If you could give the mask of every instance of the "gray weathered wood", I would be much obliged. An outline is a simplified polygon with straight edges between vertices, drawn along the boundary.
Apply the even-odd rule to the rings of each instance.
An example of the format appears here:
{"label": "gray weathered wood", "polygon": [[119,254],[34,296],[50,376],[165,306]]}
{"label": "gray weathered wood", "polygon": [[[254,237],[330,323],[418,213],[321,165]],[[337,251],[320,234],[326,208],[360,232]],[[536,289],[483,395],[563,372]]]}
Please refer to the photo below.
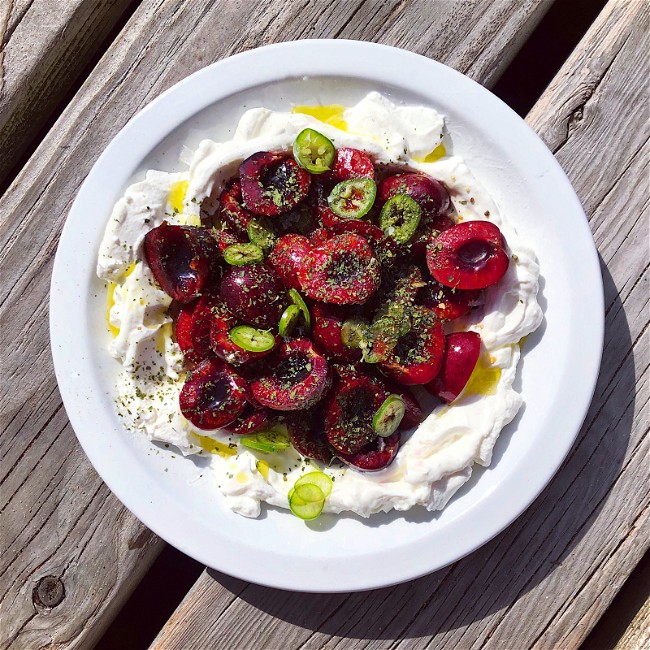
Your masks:
{"label": "gray weathered wood", "polygon": [[551,146],[583,200],[602,260],[606,295],[606,340],[600,378],[583,430],[562,469],[530,509],[496,539],[467,558],[430,576],[393,588],[358,594],[315,595],[290,593],[259,587],[210,571],[204,572],[154,642],[156,650],[189,648],[371,648],[375,649],[454,648],[578,648],[648,547],[650,487],[646,470],[650,464],[650,438],[648,434],[648,214],[647,199],[648,131],[642,106],[647,100],[648,61],[644,38],[649,26],[650,5],[636,0],[612,0],[530,114],[527,120]]}
{"label": "gray weathered wood", "polygon": [[630,624],[621,638],[616,645],[615,650],[647,650],[650,646],[650,597],[645,602]]}
{"label": "gray weathered wood", "polygon": [[[204,65],[228,55],[266,43],[305,37],[342,37],[370,39],[407,48],[452,64],[482,82],[492,81],[550,5],[550,0],[478,0],[462,3],[420,1],[392,2],[368,1],[281,3],[270,0],[233,2],[205,0],[144,0],[124,29],[0,202],[0,342],[5,350],[2,416],[7,425],[0,443],[2,458],[0,504],[3,518],[0,560],[0,647],[37,648],[53,643],[68,647],[91,645],[161,548],[160,542],[122,507],[99,480],[80,451],[61,406],[50,358],[47,325],[47,302],[52,261],[61,228],[79,185],[111,138],[142,106],[175,82]],[[32,602],[33,587],[43,576],[59,576],[67,593],[61,603],[47,612],[36,611]]]}
{"label": "gray weathered wood", "polygon": [[0,16],[0,39],[2,46],[0,57],[0,152],[0,186],[5,183],[10,169],[24,156],[28,154],[30,145],[46,123],[56,115],[62,102],[125,11],[140,0],[22,0],[3,0]]}

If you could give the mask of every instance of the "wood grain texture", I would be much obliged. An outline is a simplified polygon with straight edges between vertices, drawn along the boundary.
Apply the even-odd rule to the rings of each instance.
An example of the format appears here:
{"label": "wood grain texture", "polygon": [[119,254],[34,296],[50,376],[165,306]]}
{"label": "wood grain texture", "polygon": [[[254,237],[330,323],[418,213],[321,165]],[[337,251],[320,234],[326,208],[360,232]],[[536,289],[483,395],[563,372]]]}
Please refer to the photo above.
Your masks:
{"label": "wood grain texture", "polygon": [[614,650],[647,650],[650,646],[650,597],[642,606],[630,625],[616,645]]}
{"label": "wood grain texture", "polygon": [[0,14],[0,37],[2,44],[0,59],[0,150],[6,153],[0,159],[0,185],[4,184],[10,170],[17,161],[29,152],[29,147],[41,129],[57,112],[61,103],[70,91],[122,15],[140,0],[4,0],[5,21]]}
{"label": "wood grain texture", "polygon": [[601,258],[606,300],[606,335],[602,367],[593,402],[579,437],[562,468],[536,502],[506,531],[470,556],[434,574],[397,587],[367,593],[320,595],[289,593],[248,584],[212,571],[205,571],[151,646],[157,650],[189,648],[362,648],[366,649],[475,648],[578,648],[647,549],[650,538],[648,467],[650,463],[648,420],[650,338],[649,333],[647,168],[650,150],[643,104],[647,99],[648,62],[645,47],[649,24],[650,5],[642,2],[612,0],[527,118],[529,123],[549,143],[583,201]]}
{"label": "wood grain texture", "polygon": [[[208,63],[237,52],[271,42],[310,37],[342,37],[366,39],[404,47],[452,64],[481,82],[491,82],[550,5],[550,0],[476,0],[464,2],[349,0],[335,4],[325,0],[284,3],[274,1],[144,0],[66,110],[5,194],[0,206],[0,342],[7,353],[1,405],[3,422],[8,424],[0,442],[2,458],[0,503],[3,519],[1,535],[0,647],[24,648],[89,646],[96,639],[160,549],[162,544],[123,508],[100,481],[80,451],[61,404],[50,358],[47,322],[47,304],[53,257],[65,217],[84,177],[113,136],[145,104],[175,82]],[[47,612],[32,605],[33,587],[48,574],[62,579],[66,593],[62,602]]]}

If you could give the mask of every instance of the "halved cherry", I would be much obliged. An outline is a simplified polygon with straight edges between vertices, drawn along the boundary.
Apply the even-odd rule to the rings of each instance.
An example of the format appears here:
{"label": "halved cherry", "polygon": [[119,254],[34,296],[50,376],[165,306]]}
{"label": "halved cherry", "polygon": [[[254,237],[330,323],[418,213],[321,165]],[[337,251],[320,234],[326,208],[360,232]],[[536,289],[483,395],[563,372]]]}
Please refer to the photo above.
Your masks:
{"label": "halved cherry", "polygon": [[385,178],[378,186],[378,200],[382,205],[391,198],[398,195],[407,195],[417,202],[421,208],[423,218],[429,216],[433,217],[448,214],[451,207],[451,202],[448,189],[440,182],[421,173],[402,173]]}
{"label": "halved cherry", "polygon": [[213,430],[224,426],[234,421],[243,411],[246,405],[246,384],[244,380],[225,364],[215,359],[205,359],[191,373],[181,389],[179,400],[181,412],[188,420],[198,428],[204,430]]}
{"label": "halved cherry", "polygon": [[383,378],[382,381],[386,386],[388,393],[400,395],[404,401],[406,409],[402,420],[399,427],[400,430],[414,428],[424,421],[425,417],[424,413],[417,400],[408,388],[404,386]]}
{"label": "halved cherry", "polygon": [[293,209],[308,195],[311,178],[310,173],[301,168],[292,157],[266,152],[258,152],[249,157],[240,165],[240,177],[244,207],[254,213],[269,216],[285,213]]}
{"label": "halved cherry", "polygon": [[433,381],[425,386],[428,392],[449,403],[455,400],[464,389],[476,365],[480,355],[481,342],[480,335],[475,332],[470,331],[453,333],[446,337],[446,348],[442,366],[439,373]]}
{"label": "halved cherry", "polygon": [[287,234],[280,238],[275,245],[271,254],[267,260],[287,286],[297,289],[301,288],[298,278],[298,270],[302,264],[304,259],[311,249],[312,245],[309,239],[301,235],[295,234]]}
{"label": "halved cherry", "polygon": [[195,299],[210,282],[218,255],[217,242],[207,229],[199,227],[170,225],[164,220],[161,225],[147,232],[144,238],[144,250],[145,258],[155,278],[165,292],[174,299],[182,303],[188,303]]}
{"label": "halved cherry", "polygon": [[[216,316],[227,311],[225,307],[218,297],[212,294],[204,294],[197,302],[192,314],[191,323],[191,334],[194,354],[199,361],[211,355],[211,330],[213,321]],[[229,313],[229,318],[234,319]]]}
{"label": "halved cherry", "polygon": [[440,284],[434,280],[430,280],[428,284],[420,290],[417,297],[418,303],[435,311],[436,316],[442,320],[453,320],[467,314],[471,308],[481,304],[482,294],[479,290],[471,290],[453,289]]}
{"label": "halved cherry", "polygon": [[237,178],[230,180],[226,185],[219,198],[219,209],[218,213],[221,219],[222,223],[226,223],[235,234],[241,237],[246,237],[249,224],[254,216],[242,206],[242,193],[241,184]]}
{"label": "halved cherry", "polygon": [[[215,354],[221,359],[233,365],[242,365],[267,356],[272,352],[275,346],[269,349],[262,351],[254,351],[243,348],[234,341],[231,335],[231,331],[235,327],[237,322],[234,316],[222,305],[212,309],[212,314],[210,332],[210,345]],[[275,336],[275,345],[279,344],[279,338]]]}
{"label": "halved cherry", "polygon": [[194,343],[192,333],[192,316],[197,303],[195,302],[183,306],[180,310],[177,317],[175,325],[175,332],[176,340],[183,354],[185,359],[191,363],[197,363],[206,355],[201,355],[194,347]]}
{"label": "halved cherry", "polygon": [[352,148],[341,147],[336,150],[336,156],[330,172],[323,174],[330,181],[334,184],[355,178],[367,178],[374,179],[375,175],[374,165],[368,154],[360,150]]}
{"label": "halved cherry", "polygon": [[400,194],[407,195],[418,203],[422,211],[420,223],[411,241],[412,250],[417,255],[424,254],[427,245],[436,234],[454,225],[450,216],[453,210],[448,190],[441,182],[420,173],[402,173],[388,177],[381,182],[378,189],[378,202],[383,204],[390,199]]}
{"label": "halved cherry", "polygon": [[265,408],[255,408],[252,404],[248,403],[239,417],[229,424],[223,427],[227,432],[239,435],[246,435],[258,432],[270,424],[273,417],[271,411]]}
{"label": "halved cherry", "polygon": [[442,232],[454,226],[455,223],[450,216],[445,215],[433,216],[424,216],[417,229],[415,235],[410,243],[411,249],[414,255],[419,256],[424,256],[429,243]]}
{"label": "halved cherry", "polygon": [[401,432],[397,431],[388,438],[378,437],[354,454],[338,454],[339,458],[347,464],[363,471],[377,471],[382,469],[389,465],[394,459],[400,446],[401,438]]}
{"label": "halved cherry", "polygon": [[328,440],[334,449],[343,454],[353,454],[359,451],[378,436],[371,425],[374,417],[388,395],[383,386],[380,382],[362,373],[349,373],[340,378],[328,398],[325,408],[325,432]]}
{"label": "halved cherry", "polygon": [[324,418],[321,404],[305,412],[288,414],[286,422],[289,438],[294,448],[304,457],[309,458],[329,464],[334,458],[334,451],[327,439],[324,432]]}
{"label": "halved cherry", "polygon": [[311,234],[309,239],[312,247],[317,247],[323,245],[333,237],[336,236],[334,232],[328,228],[321,227],[317,229]]}
{"label": "halved cherry", "polygon": [[364,302],[378,289],[380,278],[380,268],[379,263],[366,239],[354,233],[344,233],[311,250],[305,258],[299,272],[299,281],[307,296],[321,302],[340,304],[355,304]]}
{"label": "halved cherry", "polygon": [[442,285],[462,289],[481,289],[492,285],[502,278],[508,269],[509,261],[506,241],[498,227],[490,222],[484,221],[467,221],[454,226],[440,234],[427,246],[427,265],[433,277]]}
{"label": "halved cherry", "polygon": [[238,236],[232,228],[228,224],[224,222],[219,229],[214,229],[213,231],[218,243],[218,247],[222,254],[227,248],[233,245],[246,243],[246,239],[242,236]]}
{"label": "halved cherry", "polygon": [[361,350],[353,349],[343,344],[341,337],[341,330],[345,317],[339,308],[317,302],[311,310],[313,321],[312,336],[318,347],[328,356],[336,360],[351,363],[361,359]]}
{"label": "halved cherry", "polygon": [[230,311],[239,319],[256,327],[269,328],[276,327],[282,313],[289,302],[286,289],[274,270],[266,264],[260,263],[241,266],[232,266],[227,269],[222,279],[220,290],[220,294]]}
{"label": "halved cherry", "polygon": [[272,362],[263,374],[251,382],[251,390],[254,398],[262,405],[275,410],[286,411],[302,410],[309,408],[318,402],[329,387],[331,380],[327,361],[316,349],[308,338],[299,338],[289,341],[285,341],[279,349]]}
{"label": "halved cherry", "polygon": [[381,370],[394,381],[406,385],[417,385],[426,384],[433,380],[441,366],[444,354],[445,339],[441,322],[436,317],[433,311],[423,307],[414,307],[411,311],[411,317],[412,327],[406,335],[400,337],[397,344],[388,360],[380,364]]}
{"label": "halved cherry", "polygon": [[343,220],[338,216],[329,208],[328,197],[336,182],[325,179],[321,177],[313,177],[310,187],[310,191],[306,202],[312,212],[322,223],[326,228]]}

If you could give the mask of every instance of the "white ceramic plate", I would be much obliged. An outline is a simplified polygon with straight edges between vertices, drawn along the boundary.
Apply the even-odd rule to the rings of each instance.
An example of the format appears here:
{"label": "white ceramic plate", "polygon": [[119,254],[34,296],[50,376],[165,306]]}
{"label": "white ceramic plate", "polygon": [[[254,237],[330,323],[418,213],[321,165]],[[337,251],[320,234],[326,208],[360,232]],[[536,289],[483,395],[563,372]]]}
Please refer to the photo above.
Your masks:
{"label": "white ceramic plate", "polygon": [[[558,469],[577,435],[592,396],[600,362],[603,333],[603,295],[598,260],[586,219],[572,187],[548,149],[514,112],[484,88],[446,66],[408,52],[375,44],[347,41],[302,41],[275,45],[237,55],[199,71],[167,91],[126,125],[98,160],[80,190],[64,228],[56,258],[51,287],[51,339],[56,373],[68,416],[87,455],[108,486],[133,513],[166,541],[204,564],[234,576],[273,587],[310,591],[345,591],[387,586],[434,571],[468,554],[504,529],[532,502]],[[523,236],[535,246],[542,270],[541,299],[546,321],[527,341],[518,383],[526,402],[521,414],[500,436],[490,469],[478,470],[442,513],[427,513],[421,508],[402,514],[376,515],[365,521],[354,516],[324,516],[309,526],[286,511],[265,508],[261,519],[249,520],[228,511],[202,465],[123,430],[112,403],[117,364],[106,352],[106,291],[94,272],[98,247],[111,209],[126,187],[151,167],[170,171],[184,169],[178,160],[182,145],[195,147],[202,138],[228,139],[242,112],[253,105],[288,111],[292,104],[354,104],[370,90],[380,91],[400,103],[430,105],[445,114],[455,153],[461,154]]]}

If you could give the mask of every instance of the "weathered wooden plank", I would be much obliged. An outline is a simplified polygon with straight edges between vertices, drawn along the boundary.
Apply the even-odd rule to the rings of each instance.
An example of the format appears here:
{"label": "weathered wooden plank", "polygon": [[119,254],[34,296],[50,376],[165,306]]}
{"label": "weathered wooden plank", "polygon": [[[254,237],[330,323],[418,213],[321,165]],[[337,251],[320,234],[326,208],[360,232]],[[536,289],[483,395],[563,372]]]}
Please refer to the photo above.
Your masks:
{"label": "weathered wooden plank", "polygon": [[645,602],[621,638],[616,645],[615,650],[644,650],[650,647],[650,597]]}
{"label": "weathered wooden plank", "polygon": [[[647,171],[650,146],[642,107],[648,72],[645,44],[650,12],[646,2],[612,0],[527,118],[553,149],[584,202],[603,264],[607,311],[604,357],[595,396],[581,433],[563,468],[531,507],[518,521],[487,545],[456,564],[411,583],[368,593],[323,595],[295,594],[254,586],[210,571],[204,572],[152,645],[157,650],[193,647],[230,648],[266,647],[271,648],[400,648],[578,648],[648,547],[650,492],[647,476],[650,454],[647,415],[649,393],[648,368],[650,341],[648,330],[648,238]],[[612,145],[612,125],[616,126],[616,146]]]}
{"label": "weathered wooden plank", "polygon": [[5,0],[0,11],[0,37],[2,44],[0,59],[0,150],[5,153],[0,158],[0,186],[6,185],[8,174],[17,161],[29,153],[29,147],[42,128],[63,108],[60,104],[78,81],[114,27],[129,8],[137,4],[138,0],[15,0]]}
{"label": "weathered wooden plank", "polygon": [[[194,0],[144,0],[125,28],[2,199],[0,210],[0,342],[7,351],[1,407],[7,426],[0,443],[2,457],[0,502],[3,518],[0,559],[0,647],[35,648],[53,643],[68,646],[91,645],[160,549],[160,542],[127,512],[100,482],[79,450],[60,403],[48,349],[47,300],[52,261],[61,228],[79,185],[102,150],[123,124],[148,101],[181,78],[214,60],[260,44],[306,37],[351,37],[396,44],[453,64],[482,82],[493,80],[494,73],[512,54],[548,8],[551,0],[477,0],[461,4],[423,0],[396,2],[352,0],[335,4],[325,0],[295,3]],[[61,578],[67,594],[62,602],[47,613],[37,612],[32,603],[32,588],[47,574]]]}

